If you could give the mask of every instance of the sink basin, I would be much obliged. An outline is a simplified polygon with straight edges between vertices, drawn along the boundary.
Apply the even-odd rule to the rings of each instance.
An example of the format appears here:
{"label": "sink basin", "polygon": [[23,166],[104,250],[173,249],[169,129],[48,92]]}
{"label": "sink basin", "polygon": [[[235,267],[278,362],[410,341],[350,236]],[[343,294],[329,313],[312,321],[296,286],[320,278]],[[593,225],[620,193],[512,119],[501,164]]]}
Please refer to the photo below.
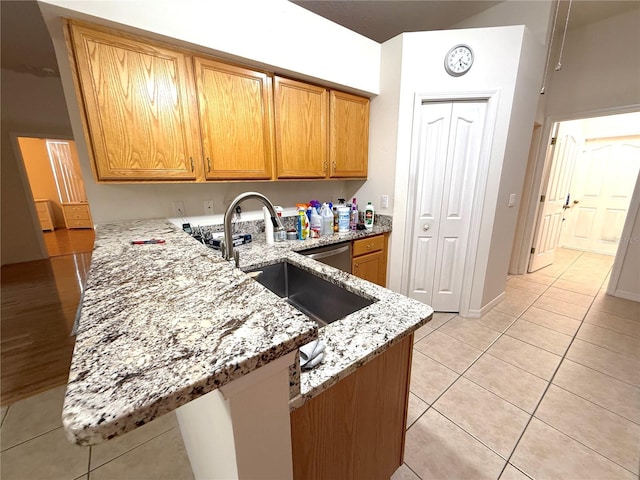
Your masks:
{"label": "sink basin", "polygon": [[287,302],[314,320],[321,326],[331,323],[365,307],[371,305],[375,301],[360,296],[294,265],[286,261],[247,271],[252,278],[282,298],[286,298]]}

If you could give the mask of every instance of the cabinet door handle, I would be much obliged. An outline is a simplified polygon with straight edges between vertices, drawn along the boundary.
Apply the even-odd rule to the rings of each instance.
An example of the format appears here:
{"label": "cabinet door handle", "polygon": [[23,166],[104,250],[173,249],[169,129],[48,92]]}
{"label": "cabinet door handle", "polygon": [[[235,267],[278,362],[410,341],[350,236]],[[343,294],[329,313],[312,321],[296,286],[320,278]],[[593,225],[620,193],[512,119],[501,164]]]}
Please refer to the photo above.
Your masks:
{"label": "cabinet door handle", "polygon": [[326,175],[328,168],[328,162],[326,159],[324,162],[324,172]]}
{"label": "cabinet door handle", "polygon": [[336,161],[333,161],[332,164],[332,172],[330,173],[335,173],[336,169]]}
{"label": "cabinet door handle", "polygon": [[209,174],[211,171],[211,161],[209,157],[207,157],[208,171]]}
{"label": "cabinet door handle", "polygon": [[193,157],[190,157],[191,171],[194,172],[194,162]]}

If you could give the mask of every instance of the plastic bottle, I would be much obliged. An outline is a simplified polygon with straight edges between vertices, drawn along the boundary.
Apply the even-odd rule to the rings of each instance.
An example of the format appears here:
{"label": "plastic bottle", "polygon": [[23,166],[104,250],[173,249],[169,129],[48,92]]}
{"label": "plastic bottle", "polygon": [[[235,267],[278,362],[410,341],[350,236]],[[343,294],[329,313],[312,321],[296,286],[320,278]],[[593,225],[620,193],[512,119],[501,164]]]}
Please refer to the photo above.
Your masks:
{"label": "plastic bottle", "polygon": [[344,205],[340,205],[337,207],[338,215],[338,233],[346,233],[350,231],[350,227],[349,223],[350,219],[350,211],[348,206]]}
{"label": "plastic bottle", "polygon": [[365,209],[364,224],[366,229],[368,230],[372,230],[374,222],[374,218],[375,212],[374,208],[371,202],[368,202],[368,203]]}
{"label": "plastic bottle", "polygon": [[310,238],[319,238],[322,233],[322,218],[316,209],[316,208],[311,207],[310,222]]}
{"label": "plastic bottle", "polygon": [[333,214],[327,203],[323,203],[321,208],[320,213],[322,220],[322,235],[324,236],[329,235],[333,233]]}
{"label": "plastic bottle", "polygon": [[298,217],[297,218],[297,235],[299,240],[305,240],[308,236],[309,228],[309,224],[308,219],[306,213],[306,205],[302,204],[296,204]]}
{"label": "plastic bottle", "polygon": [[356,202],[356,198],[354,196],[351,206],[350,219],[349,224],[350,230],[356,231],[359,218],[358,217],[358,207]]}

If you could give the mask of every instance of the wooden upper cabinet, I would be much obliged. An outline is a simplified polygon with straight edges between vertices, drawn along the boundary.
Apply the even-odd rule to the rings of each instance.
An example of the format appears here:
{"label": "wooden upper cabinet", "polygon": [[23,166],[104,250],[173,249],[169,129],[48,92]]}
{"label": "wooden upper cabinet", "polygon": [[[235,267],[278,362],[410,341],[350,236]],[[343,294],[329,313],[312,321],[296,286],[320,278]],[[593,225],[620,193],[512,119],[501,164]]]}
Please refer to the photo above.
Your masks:
{"label": "wooden upper cabinet", "polygon": [[326,88],[316,86],[280,77],[275,77],[274,85],[276,160],[277,178],[326,178],[328,171],[328,127],[328,92]]}
{"label": "wooden upper cabinet", "polygon": [[203,146],[205,175],[207,179],[271,179],[273,158],[271,109],[272,99],[272,78],[267,74],[203,58],[196,57],[194,60],[201,133]]}
{"label": "wooden upper cabinet", "polygon": [[195,180],[201,159],[195,147],[198,143],[196,125],[192,124],[188,90],[189,75],[187,59],[182,53],[148,43],[140,42],[127,36],[116,35],[71,23],[70,28],[77,67],[78,83],[84,103],[86,126],[94,160],[95,172],[98,180]]}
{"label": "wooden upper cabinet", "polygon": [[336,178],[366,178],[368,169],[368,142],[369,120],[369,98],[362,97],[332,90],[330,94],[330,176]]}

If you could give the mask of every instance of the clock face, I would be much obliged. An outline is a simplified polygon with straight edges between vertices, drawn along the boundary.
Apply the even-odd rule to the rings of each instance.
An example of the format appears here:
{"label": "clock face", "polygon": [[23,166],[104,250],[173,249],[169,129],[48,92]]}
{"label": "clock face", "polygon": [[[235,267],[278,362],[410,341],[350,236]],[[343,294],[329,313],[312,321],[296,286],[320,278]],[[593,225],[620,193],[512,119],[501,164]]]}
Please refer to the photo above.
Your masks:
{"label": "clock face", "polygon": [[466,73],[472,66],[474,58],[473,52],[469,46],[461,44],[453,47],[446,55],[444,64],[446,72],[453,76],[460,76]]}

